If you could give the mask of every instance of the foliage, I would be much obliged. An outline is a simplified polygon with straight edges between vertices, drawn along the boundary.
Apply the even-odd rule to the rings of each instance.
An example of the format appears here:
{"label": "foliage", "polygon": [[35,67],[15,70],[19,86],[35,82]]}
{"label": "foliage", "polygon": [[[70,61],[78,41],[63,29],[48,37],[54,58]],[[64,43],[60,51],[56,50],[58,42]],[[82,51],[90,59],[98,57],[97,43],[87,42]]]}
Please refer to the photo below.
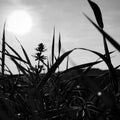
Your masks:
{"label": "foliage", "polygon": [[[58,54],[56,58],[55,51],[55,28],[54,28],[52,44],[51,55],[51,60],[49,60],[43,54],[46,50],[44,44],[40,43],[36,49],[37,52],[34,57],[36,61],[38,61],[37,67],[33,66],[25,50],[21,44],[20,45],[24,55],[25,59],[21,56],[19,54],[15,49],[6,42],[5,33],[5,27],[4,25],[3,34],[2,44],[1,59],[0,57],[1,63],[0,88],[0,119],[3,120],[119,120],[120,116],[120,100],[119,79],[116,73],[119,66],[115,67],[113,66],[110,55],[110,54],[114,53],[109,51],[107,41],[108,41],[120,52],[120,46],[108,33],[103,30],[104,26],[102,18],[102,14],[100,9],[98,5],[90,0],[88,2],[93,10],[98,25],[94,22],[85,14],[85,16],[92,24],[103,36],[103,44],[105,53],[103,54],[96,51],[91,50],[83,48],[75,48],[62,54],[61,53],[61,36],[59,33],[58,48]],[[91,52],[97,55],[102,60],[95,60],[95,61],[68,68],[68,57],[74,50],[83,50]],[[97,76],[90,77],[89,74],[93,66],[100,63],[104,61],[108,68],[108,72],[101,74]],[[20,71],[18,75],[15,75],[7,66],[5,62],[5,57],[9,57],[11,61],[15,64],[19,71]],[[66,70],[56,72],[62,62],[67,57]],[[47,69],[45,74],[42,73],[43,69]]]}

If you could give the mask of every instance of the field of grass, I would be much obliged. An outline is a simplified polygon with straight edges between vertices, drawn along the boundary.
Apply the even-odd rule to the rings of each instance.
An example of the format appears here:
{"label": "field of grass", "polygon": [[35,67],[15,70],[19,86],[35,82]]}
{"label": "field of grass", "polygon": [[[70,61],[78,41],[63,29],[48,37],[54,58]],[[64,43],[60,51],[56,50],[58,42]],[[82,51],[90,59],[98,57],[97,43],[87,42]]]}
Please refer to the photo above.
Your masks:
{"label": "field of grass", "polygon": [[[96,51],[90,50],[86,48],[75,48],[66,52],[63,55],[61,52],[61,35],[59,35],[58,48],[58,53],[59,54],[55,55],[55,31],[54,29],[53,38],[51,52],[51,60],[48,59],[47,56],[43,56],[46,49],[43,43],[38,44],[34,57],[38,64],[34,67],[31,62],[27,53],[23,47],[20,42],[21,48],[26,59],[23,59],[19,53],[11,46],[7,43],[5,33],[5,24],[3,30],[3,35],[1,47],[2,47],[0,60],[1,60],[0,86],[0,120],[119,120],[120,116],[120,86],[119,79],[120,81],[119,69],[118,71],[119,66],[113,66],[110,54],[111,55],[115,51],[110,51],[107,42],[109,42],[114,48],[120,52],[120,46],[108,33],[104,31],[104,24],[102,18],[102,14],[100,9],[98,5],[90,0],[87,1],[90,5],[96,18],[97,24],[94,22],[85,14],[84,15],[96,29],[100,32],[103,37],[104,54]],[[92,53],[97,55],[98,59],[92,62],[68,68],[69,56],[72,52],[77,50],[80,50],[92,52]],[[93,66],[102,62],[105,62],[108,68],[108,71],[101,72],[96,75],[92,76],[90,71],[93,71]],[[9,57],[11,61],[15,64],[18,70],[18,75],[13,74],[5,62],[6,57]],[[59,70],[59,66],[66,57],[67,59],[66,70],[62,71]],[[44,69],[46,72],[43,74]]]}

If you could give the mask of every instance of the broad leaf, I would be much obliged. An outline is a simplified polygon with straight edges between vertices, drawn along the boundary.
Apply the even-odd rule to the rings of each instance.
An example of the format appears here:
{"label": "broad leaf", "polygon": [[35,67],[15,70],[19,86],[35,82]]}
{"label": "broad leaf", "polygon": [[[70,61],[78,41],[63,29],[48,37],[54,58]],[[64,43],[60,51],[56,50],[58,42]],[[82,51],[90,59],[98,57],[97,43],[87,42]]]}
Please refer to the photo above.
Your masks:
{"label": "broad leaf", "polygon": [[102,29],[104,26],[103,22],[102,17],[101,11],[97,4],[93,2],[90,0],[88,0],[88,1],[90,5],[93,10],[95,16],[98,24]]}

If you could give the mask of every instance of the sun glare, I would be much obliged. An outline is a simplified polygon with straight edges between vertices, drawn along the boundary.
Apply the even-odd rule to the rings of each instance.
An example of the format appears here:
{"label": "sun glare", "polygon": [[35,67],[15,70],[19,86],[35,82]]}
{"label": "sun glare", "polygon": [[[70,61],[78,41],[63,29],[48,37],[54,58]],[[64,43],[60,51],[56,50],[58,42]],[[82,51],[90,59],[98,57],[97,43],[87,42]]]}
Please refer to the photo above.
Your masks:
{"label": "sun glare", "polygon": [[15,11],[10,14],[7,19],[7,30],[15,34],[19,35],[23,35],[27,33],[31,30],[32,24],[32,19],[30,15],[26,11],[18,10],[19,11]]}

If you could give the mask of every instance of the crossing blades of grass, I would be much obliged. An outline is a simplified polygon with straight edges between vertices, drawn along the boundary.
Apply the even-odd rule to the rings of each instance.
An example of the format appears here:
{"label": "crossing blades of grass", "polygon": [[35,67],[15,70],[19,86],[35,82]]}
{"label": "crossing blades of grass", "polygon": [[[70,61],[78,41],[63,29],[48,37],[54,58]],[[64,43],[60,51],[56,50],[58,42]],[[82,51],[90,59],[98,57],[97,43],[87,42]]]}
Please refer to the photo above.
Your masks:
{"label": "crossing blades of grass", "polygon": [[19,43],[23,52],[27,62],[30,68],[33,69],[32,65],[28,56],[27,53],[24,48],[20,42],[17,38],[16,36],[16,39]]}
{"label": "crossing blades of grass", "polygon": [[6,42],[5,43],[10,50],[20,59],[22,60],[22,58],[17,51]]}
{"label": "crossing blades of grass", "polygon": [[99,56],[106,64],[109,70],[110,74],[110,80],[112,81],[110,81],[113,87],[114,92],[117,93],[118,91],[118,82],[115,69],[113,66],[104,55],[98,52],[91,50],[83,48],[81,48],[79,49],[89,51]]}
{"label": "crossing blades of grass", "polygon": [[[11,58],[12,56],[12,58],[24,63],[27,64],[29,62],[27,62],[21,58],[20,58],[16,56],[12,55],[8,52],[9,53],[3,53],[6,55]],[[0,51],[1,53],[3,52],[1,51]]]}
{"label": "crossing blades of grass", "polygon": [[[100,9],[98,5],[90,0],[88,0],[89,3],[93,11],[96,18],[96,20],[100,28],[103,29],[104,27],[102,16],[101,10]],[[109,56],[109,51],[108,47],[105,36],[103,36],[103,40],[105,52],[107,59],[108,57],[109,62],[111,62],[110,55]]]}
{"label": "crossing blades of grass", "polygon": [[67,52],[66,52],[58,59],[56,61],[51,67],[44,77],[39,83],[37,86],[35,91],[37,92],[41,90],[46,83],[50,77],[56,70],[63,60],[75,49],[71,50]]}
{"label": "crossing blades of grass", "polygon": [[94,25],[96,29],[97,27],[97,30],[110,42],[120,53],[120,45],[117,41],[116,43],[116,39],[115,41],[111,36],[98,26],[85,14],[84,14],[87,19],[93,24],[93,27]]}

